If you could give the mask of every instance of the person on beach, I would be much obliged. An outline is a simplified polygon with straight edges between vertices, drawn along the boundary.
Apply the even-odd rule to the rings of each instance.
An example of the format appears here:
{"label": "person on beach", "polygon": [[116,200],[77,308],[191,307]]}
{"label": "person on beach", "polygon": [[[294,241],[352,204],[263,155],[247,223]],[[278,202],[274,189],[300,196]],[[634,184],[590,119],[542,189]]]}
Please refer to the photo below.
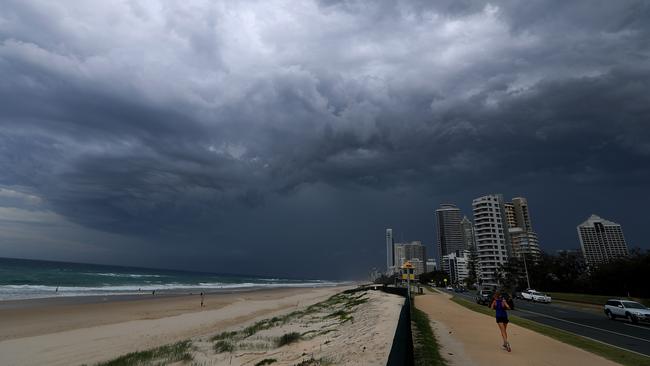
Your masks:
{"label": "person on beach", "polygon": [[511,309],[507,301],[503,297],[501,293],[497,291],[494,296],[493,300],[489,308],[496,309],[496,322],[500,330],[503,341],[503,348],[509,352],[511,352],[511,348],[507,336],[507,325],[509,321],[508,319],[507,310]]}
{"label": "person on beach", "polygon": [[204,307],[204,293],[202,292],[200,293],[201,301],[201,307]]}

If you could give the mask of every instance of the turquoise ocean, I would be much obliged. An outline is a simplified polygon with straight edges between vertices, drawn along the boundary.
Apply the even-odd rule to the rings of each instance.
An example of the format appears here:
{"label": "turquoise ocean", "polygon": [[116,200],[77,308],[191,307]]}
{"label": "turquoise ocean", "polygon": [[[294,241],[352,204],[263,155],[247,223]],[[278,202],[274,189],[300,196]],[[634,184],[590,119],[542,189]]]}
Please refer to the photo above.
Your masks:
{"label": "turquoise ocean", "polygon": [[216,274],[211,273],[129,267],[76,263],[18,259],[0,258],[0,301],[11,300],[55,297],[78,296],[133,295],[153,292],[164,294],[199,292],[213,292],[243,289],[291,287],[313,287],[336,286],[337,282],[318,280],[304,280]]}

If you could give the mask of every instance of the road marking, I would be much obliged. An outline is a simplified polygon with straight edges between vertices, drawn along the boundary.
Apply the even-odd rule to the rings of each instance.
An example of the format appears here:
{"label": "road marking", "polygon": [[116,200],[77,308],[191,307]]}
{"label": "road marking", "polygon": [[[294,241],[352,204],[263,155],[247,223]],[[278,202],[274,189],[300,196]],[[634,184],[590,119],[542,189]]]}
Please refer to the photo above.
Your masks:
{"label": "road marking", "polygon": [[548,315],[535,312],[527,310],[520,309],[519,311],[525,312],[538,315],[556,320],[576,325],[593,329],[610,333],[634,339],[639,340],[650,343],[650,340],[629,335],[609,330],[592,326],[574,322],[562,319]]}
{"label": "road marking", "polygon": [[628,326],[630,326],[646,330],[650,331],[650,328],[637,325],[626,323],[622,323]]}

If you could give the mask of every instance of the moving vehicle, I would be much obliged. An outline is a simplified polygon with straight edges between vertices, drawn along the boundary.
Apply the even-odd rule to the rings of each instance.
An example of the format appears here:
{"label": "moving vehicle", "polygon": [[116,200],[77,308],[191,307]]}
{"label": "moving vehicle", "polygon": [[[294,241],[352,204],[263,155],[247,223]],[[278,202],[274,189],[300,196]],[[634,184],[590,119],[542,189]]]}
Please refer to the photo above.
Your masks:
{"label": "moving vehicle", "polygon": [[551,303],[552,299],[551,297],[543,293],[536,291],[532,289],[528,289],[526,290],[521,292],[519,295],[522,299],[535,302],[546,303]]}
{"label": "moving vehicle", "polygon": [[650,309],[640,303],[632,301],[619,299],[609,299],[604,306],[604,310],[605,314],[610,320],[614,320],[619,317],[621,318],[625,318],[635,324],[641,321],[650,322]]}
{"label": "moving vehicle", "polygon": [[477,292],[476,299],[476,303],[484,305],[489,306],[492,300],[494,292],[491,290],[480,290]]}

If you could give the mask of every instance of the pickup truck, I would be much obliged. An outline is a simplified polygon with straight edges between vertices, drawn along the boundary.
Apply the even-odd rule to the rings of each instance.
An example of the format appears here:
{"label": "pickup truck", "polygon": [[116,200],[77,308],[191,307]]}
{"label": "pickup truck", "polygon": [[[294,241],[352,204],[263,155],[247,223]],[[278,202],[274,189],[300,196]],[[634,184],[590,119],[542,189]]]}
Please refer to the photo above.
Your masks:
{"label": "pickup truck", "polygon": [[536,291],[532,289],[529,289],[525,291],[522,291],[519,295],[522,299],[535,302],[546,303],[551,303],[552,300],[551,297],[543,293]]}

